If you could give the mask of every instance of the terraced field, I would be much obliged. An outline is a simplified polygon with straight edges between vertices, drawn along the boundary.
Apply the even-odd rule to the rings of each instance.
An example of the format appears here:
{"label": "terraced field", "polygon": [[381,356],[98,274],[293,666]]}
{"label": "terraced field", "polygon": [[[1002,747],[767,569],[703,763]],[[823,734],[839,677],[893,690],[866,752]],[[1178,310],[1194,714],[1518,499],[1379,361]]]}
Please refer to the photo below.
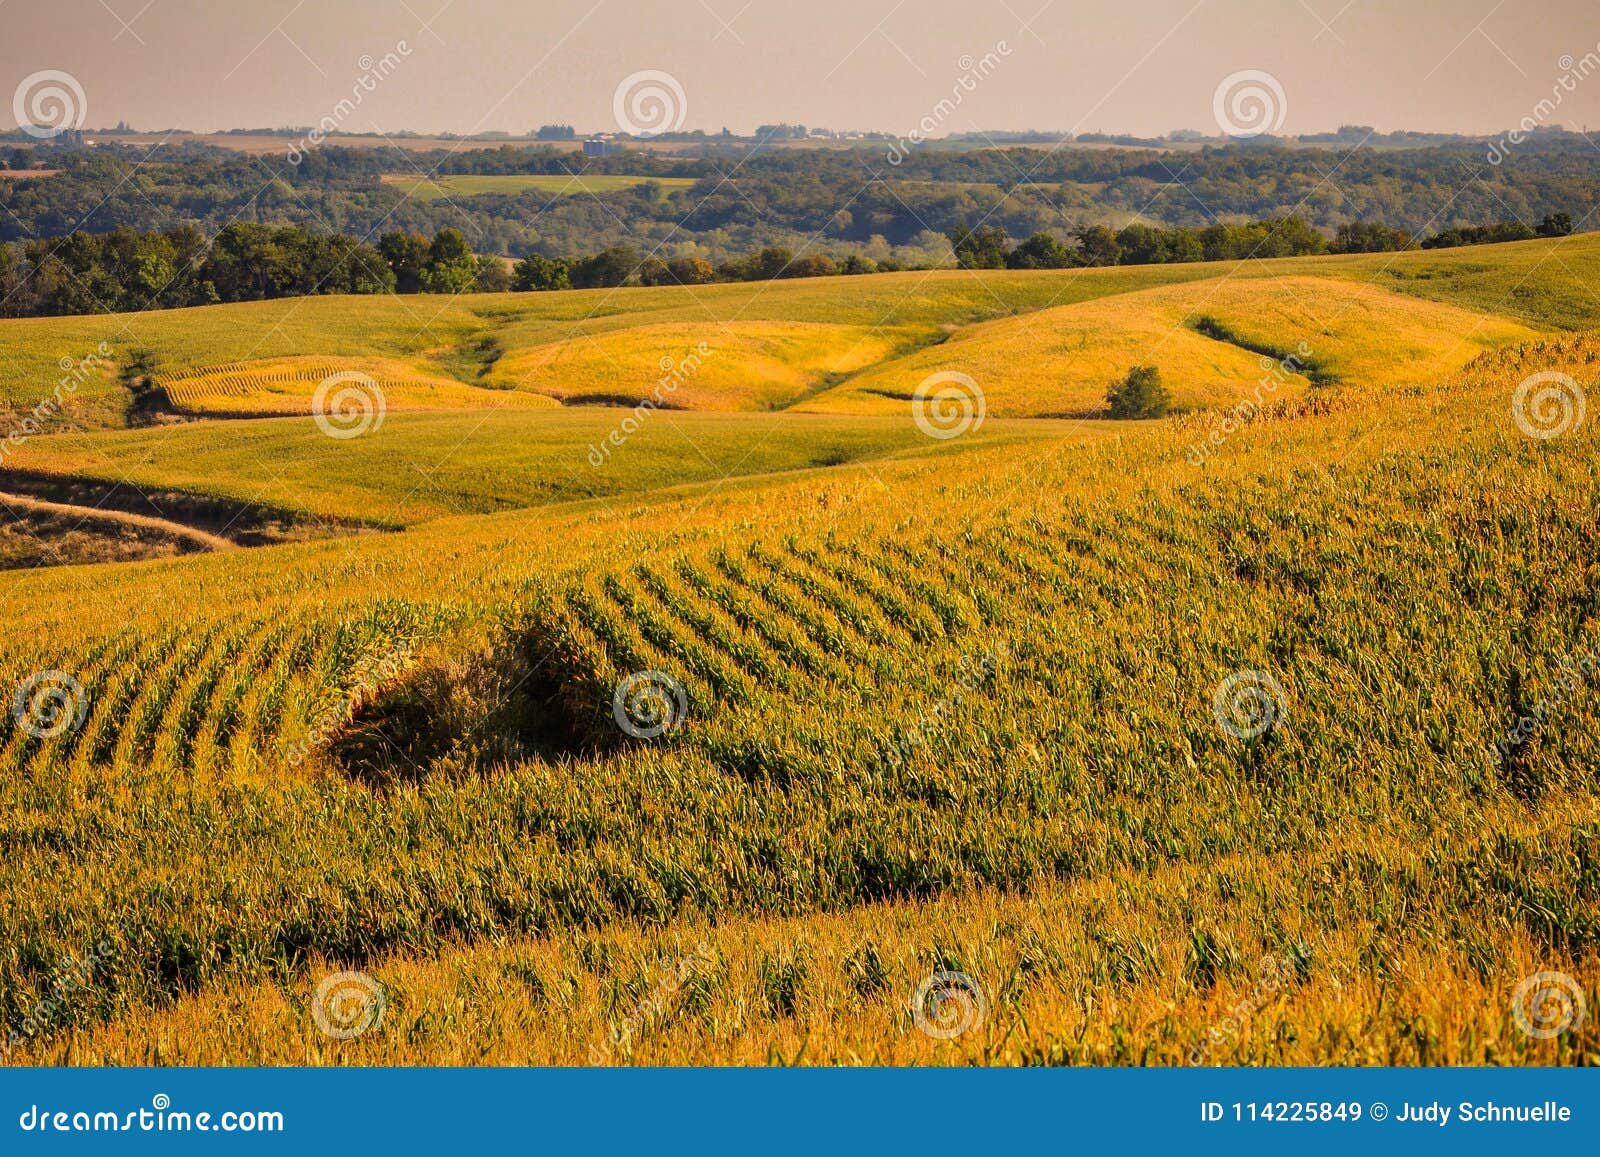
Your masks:
{"label": "terraced field", "polygon": [[[1596,387],[1600,336],[1356,285],[1340,260],[1294,298],[1271,298],[1273,273],[1049,307],[1037,288],[1087,294],[1107,277],[908,280],[886,342],[943,342],[889,350],[862,374],[977,367],[992,417],[929,434],[903,399],[883,417],[650,412],[619,445],[608,436],[634,409],[396,414],[356,439],[328,438],[306,417],[39,437],[16,452],[31,471],[220,491],[405,530],[149,562],[0,573],[16,630],[0,653],[0,685],[22,691],[23,709],[0,719],[0,1024],[23,1024],[63,954],[107,946],[93,977],[12,1055],[27,1062],[297,1062],[1600,1063],[1595,1019],[1543,1038],[1519,1029],[1516,991],[1526,976],[1559,971],[1600,1008],[1600,739],[1591,725],[1600,622],[1592,544],[1600,525],[1595,426],[1580,404]],[[1033,321],[1052,334],[1078,309],[1230,358],[1178,418],[1149,423],[1008,420],[1030,368],[1070,363],[1047,344],[1007,359],[993,330]],[[388,995],[388,1020],[353,1041],[318,1034],[309,1007],[322,976],[359,969]],[[919,1030],[915,993],[945,971],[969,977],[984,1007],[972,1030],[944,1040]],[[1244,406],[1261,353],[1315,323],[1328,351],[1276,397]],[[640,309],[582,332],[627,337],[641,366],[682,297],[644,290],[611,299]],[[836,291],[835,327],[861,326],[857,300]],[[997,321],[1007,293],[1043,312]],[[499,330],[549,331],[552,319],[519,316]],[[1525,247],[1508,248],[1505,275],[1526,277]],[[934,297],[951,309],[948,333],[929,323]]]}

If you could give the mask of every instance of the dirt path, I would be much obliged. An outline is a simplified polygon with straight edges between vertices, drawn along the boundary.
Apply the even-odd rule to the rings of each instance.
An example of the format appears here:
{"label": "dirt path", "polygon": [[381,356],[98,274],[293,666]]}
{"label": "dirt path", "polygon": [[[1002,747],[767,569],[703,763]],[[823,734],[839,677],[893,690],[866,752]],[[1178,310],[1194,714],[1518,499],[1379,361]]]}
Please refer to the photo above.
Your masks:
{"label": "dirt path", "polygon": [[209,550],[228,550],[237,546],[231,540],[184,524],[161,518],[114,510],[51,501],[0,491],[0,503],[12,509],[111,523],[127,527],[136,527],[156,531],[169,537],[178,538],[200,545]]}

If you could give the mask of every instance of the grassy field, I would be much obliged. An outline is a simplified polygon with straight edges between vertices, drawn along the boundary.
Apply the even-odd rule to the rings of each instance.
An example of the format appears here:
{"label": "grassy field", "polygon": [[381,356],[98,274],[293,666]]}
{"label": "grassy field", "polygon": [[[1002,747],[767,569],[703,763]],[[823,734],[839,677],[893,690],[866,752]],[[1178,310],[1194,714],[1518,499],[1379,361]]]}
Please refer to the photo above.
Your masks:
{"label": "grassy field", "polygon": [[386,174],[383,183],[401,187],[409,198],[424,201],[462,198],[488,194],[513,195],[533,191],[553,197],[587,195],[637,188],[647,184],[658,185],[663,193],[671,189],[689,187],[695,183],[694,178],[647,177],[607,174],[577,174],[447,175],[432,177],[419,177],[414,174]]}
{"label": "grassy field", "polygon": [[[1085,413],[1136,358],[1159,362],[1184,407],[1216,405],[1259,380],[1261,350],[1294,350],[1304,341],[1333,377],[1354,382],[1408,382],[1451,371],[1482,349],[1546,332],[1600,326],[1600,301],[1588,287],[1600,274],[1600,234],[1495,247],[1354,257],[1037,272],[938,271],[751,284],[503,295],[313,298],[128,315],[15,321],[0,329],[0,410],[18,419],[52,394],[64,371],[104,347],[106,355],[70,393],[53,427],[99,428],[127,425],[138,416],[119,371],[141,358],[184,397],[206,406],[214,379],[227,375],[226,412],[262,416],[300,411],[310,380],[297,381],[290,400],[276,381],[291,358],[308,367],[368,362],[392,380],[431,387],[435,399],[418,394],[418,405],[503,406],[506,389],[575,402],[644,400],[701,343],[716,352],[670,403],[686,409],[766,410],[791,406],[841,412],[893,412],[932,368],[958,352],[1000,416],[1035,417]],[[1206,320],[1222,326],[1208,337],[1196,327]],[[474,391],[447,390],[446,378]]]}
{"label": "grassy field", "polygon": [[[740,369],[682,396],[707,409],[882,398],[930,369],[970,372],[990,396],[987,421],[929,435],[903,397],[877,415],[557,408],[393,414],[358,438],[328,438],[306,416],[55,435],[28,440],[7,465],[230,497],[407,529],[251,550],[0,573],[16,630],[0,657],[0,687],[52,673],[71,705],[59,731],[0,716],[0,1025],[28,1023],[64,954],[98,953],[93,974],[11,1053],[21,1063],[1600,1063],[1596,1017],[1542,1039],[1520,1027],[1517,991],[1526,976],[1560,971],[1600,1008],[1600,739],[1584,657],[1600,655],[1600,443],[1572,391],[1594,392],[1600,349],[1567,277],[1600,264],[1600,247],[1584,238],[1467,253],[1055,275],[906,275],[785,285],[441,302],[443,344],[363,301],[297,303],[329,321],[330,357],[390,357],[464,382],[543,348],[563,379],[599,394],[644,388],[652,354],[741,325]],[[1167,341],[1186,356],[1160,362],[1193,410],[1155,423],[1010,419],[1087,405],[1089,381]],[[318,981],[354,969],[385,990],[387,1017],[356,1040],[331,1040],[313,1025]],[[220,323],[312,325],[274,310],[194,311],[163,346],[166,367],[241,363]],[[950,1040],[919,1029],[917,991],[948,971],[970,977],[984,1010]],[[1244,411],[1262,355],[1311,331],[1315,369]],[[1570,374],[1566,427],[1549,437],[1551,399],[1531,403],[1520,383],[1536,372]],[[618,693],[648,671],[669,719]],[[884,342],[858,370],[829,367],[871,340]],[[770,382],[760,358],[795,362]]]}
{"label": "grassy field", "polygon": [[[200,422],[160,428],[65,435],[27,442],[7,460],[16,469],[124,484],[133,489],[179,491],[236,500],[304,514],[392,528],[453,514],[481,513],[593,499],[608,500],[674,486],[858,462],[921,449],[927,441],[914,426],[897,418],[848,419],[834,416],[779,414],[760,417],[656,411],[625,431],[630,411],[596,407],[557,410],[510,407],[462,413],[387,415],[379,428],[349,440],[331,439],[307,421]],[[1058,430],[1054,423],[995,424],[979,434],[980,441],[1047,439]]]}

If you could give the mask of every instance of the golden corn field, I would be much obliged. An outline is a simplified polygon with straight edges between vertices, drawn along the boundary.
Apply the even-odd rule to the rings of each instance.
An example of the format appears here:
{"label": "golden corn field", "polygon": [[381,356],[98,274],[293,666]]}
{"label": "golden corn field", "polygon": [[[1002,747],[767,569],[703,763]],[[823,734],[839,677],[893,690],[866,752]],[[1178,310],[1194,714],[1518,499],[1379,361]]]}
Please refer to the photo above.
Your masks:
{"label": "golden corn field", "polygon": [[[1600,311],[1567,276],[1600,271],[1600,244],[1573,237],[1541,281],[1543,243],[1391,260],[1300,259],[1162,285],[1136,269],[1029,275],[904,275],[884,326],[837,281],[710,292],[711,321],[660,289],[617,292],[604,340],[558,330],[558,319],[503,318],[491,388],[448,377],[487,321],[460,318],[460,347],[351,352],[355,322],[317,356],[263,363],[220,357],[213,335],[174,338],[164,389],[186,410],[303,416],[39,437],[7,464],[37,479],[114,480],[391,530],[167,559],[0,573],[13,624],[0,668],[18,708],[1,716],[0,1013],[12,1062],[36,1064],[1595,1064],[1600,1057],[1600,739],[1593,724],[1600,653],[1600,440],[1583,401],[1599,379]],[[370,375],[393,405],[463,413],[393,417],[348,439],[317,434],[306,406],[319,380],[349,368]],[[1107,422],[1096,410],[1110,379],[1139,360],[1162,367],[1180,412],[1159,421]],[[658,353],[703,343],[730,356],[687,385],[674,406],[635,408]],[[383,1011],[357,1035],[318,1031],[318,985],[349,972]],[[966,375],[978,391],[931,415],[917,384],[940,371]],[[545,396],[598,391],[614,361],[626,406],[538,408]],[[959,992],[962,1025],[928,1024],[928,985]],[[1555,1034],[1527,1031],[1552,997],[1551,974],[1574,1016]],[[64,966],[93,954],[69,997],[38,1013]],[[1262,393],[1263,373],[1302,344],[1309,352]],[[1459,277],[1406,280],[1457,261]]]}

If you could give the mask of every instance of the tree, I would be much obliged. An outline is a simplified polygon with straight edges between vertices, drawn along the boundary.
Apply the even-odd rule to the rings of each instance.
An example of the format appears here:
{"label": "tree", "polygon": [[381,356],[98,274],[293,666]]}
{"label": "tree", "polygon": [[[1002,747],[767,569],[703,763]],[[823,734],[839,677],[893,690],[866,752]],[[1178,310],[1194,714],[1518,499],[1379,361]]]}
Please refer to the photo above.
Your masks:
{"label": "tree", "polygon": [[1330,251],[1337,254],[1390,252],[1407,250],[1414,247],[1414,241],[1409,233],[1391,228],[1379,222],[1348,222],[1338,228]]}
{"label": "tree", "polygon": [[429,244],[425,237],[416,233],[396,231],[383,234],[379,241],[378,251],[395,275],[397,293],[416,293],[421,291],[423,276],[429,261]]}
{"label": "tree", "polygon": [[974,231],[963,225],[947,234],[954,250],[958,266],[969,269],[1004,269],[1010,249],[1009,237],[1004,228],[996,226],[982,226]]}
{"label": "tree", "polygon": [[1172,249],[1167,231],[1142,224],[1133,224],[1126,227],[1116,235],[1116,241],[1121,251],[1121,261],[1125,264],[1155,264],[1166,263],[1172,260]]}
{"label": "tree", "polygon": [[1010,252],[1006,260],[1007,267],[1014,269],[1056,269],[1069,268],[1077,263],[1073,251],[1051,234],[1041,231],[1034,234]]}
{"label": "tree", "polygon": [[696,257],[680,257],[667,261],[667,272],[671,279],[678,284],[689,285],[705,284],[715,280],[716,272],[713,266],[706,260]]}
{"label": "tree", "polygon": [[463,235],[455,228],[445,228],[436,234],[428,249],[428,259],[421,278],[423,292],[457,294],[466,293],[472,288],[478,272],[477,261]]}
{"label": "tree", "polygon": [[1118,419],[1143,419],[1163,417],[1171,409],[1171,395],[1162,382],[1158,368],[1153,366],[1134,366],[1122,381],[1113,386],[1106,396],[1110,417]]}
{"label": "tree", "polygon": [[788,264],[783,276],[789,278],[801,278],[838,275],[838,267],[832,258],[823,254],[815,254],[799,258]]}
{"label": "tree", "polygon": [[1574,226],[1573,220],[1570,214],[1565,212],[1546,214],[1538,229],[1539,236],[1549,238],[1567,236],[1573,232]]}
{"label": "tree", "polygon": [[577,261],[570,270],[570,278],[573,288],[613,288],[625,284],[634,274],[641,264],[640,256],[632,247],[619,246],[607,249],[597,254]]}
{"label": "tree", "polygon": [[474,292],[485,293],[508,292],[511,288],[511,274],[506,262],[502,258],[488,255],[480,255],[477,259],[477,267],[473,286]]}
{"label": "tree", "polygon": [[518,262],[514,268],[512,278],[512,288],[520,292],[563,290],[572,288],[568,261],[558,258],[552,259],[534,252]]}
{"label": "tree", "polygon": [[558,125],[545,125],[540,127],[536,134],[538,140],[570,140],[575,139],[576,135],[575,129],[570,125],[560,124]]}
{"label": "tree", "polygon": [[1092,266],[1109,266],[1119,264],[1122,256],[1121,247],[1114,232],[1106,226],[1098,225],[1078,229],[1076,236],[1079,242],[1083,263]]}
{"label": "tree", "polygon": [[795,259],[791,250],[783,247],[767,247],[757,253],[738,260],[728,262],[718,268],[718,273],[729,280],[742,281],[772,280],[787,275],[786,272]]}

